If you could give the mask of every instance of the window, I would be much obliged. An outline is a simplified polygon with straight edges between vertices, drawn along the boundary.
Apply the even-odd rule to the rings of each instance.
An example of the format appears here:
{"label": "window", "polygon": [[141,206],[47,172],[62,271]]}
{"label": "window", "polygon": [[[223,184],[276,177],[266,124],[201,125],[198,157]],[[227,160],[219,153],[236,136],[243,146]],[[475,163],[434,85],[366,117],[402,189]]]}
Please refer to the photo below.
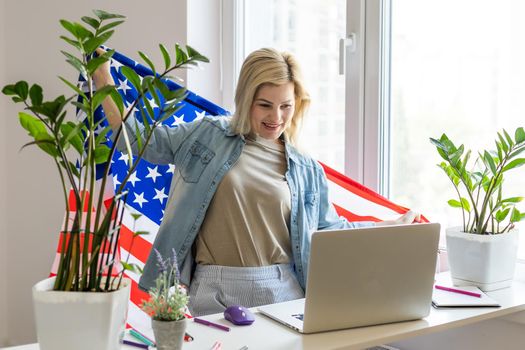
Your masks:
{"label": "window", "polygon": [[[390,182],[390,199],[418,209],[429,217],[447,227],[462,224],[459,209],[447,208],[446,201],[456,196],[445,174],[436,165],[440,160],[435,149],[429,142],[429,137],[439,138],[445,132],[452,140],[463,144],[474,152],[486,148],[493,149],[496,132],[504,128],[512,134],[517,126],[525,126],[525,47],[519,44],[525,31],[525,23],[522,16],[525,11],[525,3],[518,0],[484,1],[465,1],[398,0],[392,2],[391,57],[391,114],[390,177],[382,179]],[[525,196],[524,167],[507,173],[505,187],[510,196]],[[520,257],[525,259],[525,242],[521,239]],[[521,231],[525,230],[525,226],[521,224]]]}

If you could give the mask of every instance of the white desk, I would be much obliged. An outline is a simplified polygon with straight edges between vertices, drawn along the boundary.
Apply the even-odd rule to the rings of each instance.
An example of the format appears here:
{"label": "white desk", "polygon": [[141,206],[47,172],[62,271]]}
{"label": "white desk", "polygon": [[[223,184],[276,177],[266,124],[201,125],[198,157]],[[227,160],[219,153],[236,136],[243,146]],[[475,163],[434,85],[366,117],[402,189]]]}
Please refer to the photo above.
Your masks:
{"label": "white desk", "polygon": [[[396,342],[420,336],[424,336],[478,323],[487,320],[495,319],[520,312],[525,310],[525,266],[520,266],[512,288],[486,293],[501,303],[501,308],[476,308],[436,309],[432,308],[429,316],[421,320],[344,330],[305,335],[300,334],[257,313],[255,323],[251,326],[234,326],[224,319],[221,313],[204,317],[212,321],[230,326],[232,331],[228,332],[190,322],[187,331],[196,338],[194,342],[184,344],[184,349],[210,349],[217,339],[222,342],[224,350],[236,350],[247,344],[250,350],[257,349],[288,350],[301,349],[311,350],[326,349],[345,349],[349,350],[362,349],[376,345]],[[32,344],[8,349],[12,350],[39,350],[38,344]],[[525,335],[525,324],[515,324]],[[123,345],[122,350],[137,349]]]}

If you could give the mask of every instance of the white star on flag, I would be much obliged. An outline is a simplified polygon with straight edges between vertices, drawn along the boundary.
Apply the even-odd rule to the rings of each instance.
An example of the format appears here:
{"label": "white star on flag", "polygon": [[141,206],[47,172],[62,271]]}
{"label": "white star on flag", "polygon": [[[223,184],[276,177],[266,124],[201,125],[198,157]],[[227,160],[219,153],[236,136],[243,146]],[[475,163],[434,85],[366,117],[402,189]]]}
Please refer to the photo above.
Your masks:
{"label": "white star on flag", "polygon": [[204,111],[201,112],[195,111],[196,115],[195,121],[202,119],[205,116],[206,112]]}
{"label": "white star on flag", "polygon": [[168,163],[168,171],[167,169],[166,173],[170,173],[174,174],[175,166],[175,165],[170,163],[169,165]]}
{"label": "white star on flag", "polygon": [[120,180],[119,182],[118,179],[117,174],[116,174],[114,175],[113,176],[113,180],[115,188],[119,187],[117,186],[121,184]]}
{"label": "white star on flag", "polygon": [[136,203],[142,208],[142,204],[147,202],[149,201],[144,198],[144,193],[136,194],[138,193],[133,193],[135,196],[135,200],[134,198],[133,202]]}
{"label": "white star on flag", "polygon": [[127,153],[122,153],[118,160],[121,160],[125,162],[126,164],[127,165],[129,161],[129,157]]}
{"label": "white star on flag", "polygon": [[184,123],[184,114],[183,114],[179,117],[178,117],[175,115],[173,115],[174,119],[174,122],[170,125],[173,127],[178,125]]}
{"label": "white star on flag", "polygon": [[146,178],[152,178],[152,181],[155,183],[157,177],[161,176],[160,172],[159,174],[158,171],[158,166],[153,167],[155,168],[146,167],[148,168],[148,175],[146,175]]}
{"label": "white star on flag", "polygon": [[136,171],[134,171],[130,176],[128,180],[128,182],[132,183],[132,184],[135,188],[135,184],[137,181],[141,181],[136,175]]}
{"label": "white star on flag", "polygon": [[153,108],[151,109],[159,108],[159,107],[156,103],[154,99],[155,98],[148,99],[149,102],[151,107]]}
{"label": "white star on flag", "polygon": [[117,60],[111,59],[110,62],[110,67],[114,68],[118,71],[123,65],[119,62]]}
{"label": "white star on flag", "polygon": [[94,132],[96,134],[94,135],[98,135],[107,127],[101,124],[103,123],[100,123],[97,127]]}
{"label": "white star on flag", "polygon": [[159,200],[161,204],[163,204],[163,200],[168,197],[165,193],[165,188],[160,189],[162,190],[157,190],[155,187],[154,191],[155,189],[156,194],[153,198],[153,199],[157,199]]}
{"label": "white star on flag", "polygon": [[119,78],[119,87],[118,85],[117,89],[123,91],[123,92],[125,95],[127,90],[132,90],[132,89],[128,84],[128,79],[124,79],[124,81],[121,81]]}

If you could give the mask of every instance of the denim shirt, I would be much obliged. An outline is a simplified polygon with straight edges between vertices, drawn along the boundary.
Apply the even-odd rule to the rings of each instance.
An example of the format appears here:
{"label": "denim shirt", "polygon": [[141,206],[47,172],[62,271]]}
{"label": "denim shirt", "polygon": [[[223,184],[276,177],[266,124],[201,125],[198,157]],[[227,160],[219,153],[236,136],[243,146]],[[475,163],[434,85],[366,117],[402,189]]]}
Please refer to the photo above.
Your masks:
{"label": "denim shirt", "polygon": [[[230,128],[230,118],[224,117],[214,118],[206,117],[198,121],[179,125],[175,127],[161,126],[155,130],[144,154],[144,159],[155,164],[175,164],[175,170],[163,219],[153,245],[164,257],[171,256],[174,248],[177,255],[179,268],[181,273],[180,282],[189,286],[194,262],[192,247],[215,192],[223,177],[236,162],[241,154],[245,145],[244,136],[233,133]],[[298,152],[293,146],[285,142],[287,169],[285,176],[290,189],[291,199],[290,236],[294,270],[299,283],[305,289],[310,249],[311,234],[318,230],[338,229],[373,225],[365,222],[351,223],[338,215],[328,198],[327,181],[323,170],[317,161]],[[138,285],[146,291],[155,285],[154,281],[158,273],[157,260],[152,248]],[[137,152],[136,146],[135,127],[144,130],[142,125],[133,118],[127,118],[126,127],[133,152]],[[125,150],[124,139],[121,135],[118,146],[119,150]]]}

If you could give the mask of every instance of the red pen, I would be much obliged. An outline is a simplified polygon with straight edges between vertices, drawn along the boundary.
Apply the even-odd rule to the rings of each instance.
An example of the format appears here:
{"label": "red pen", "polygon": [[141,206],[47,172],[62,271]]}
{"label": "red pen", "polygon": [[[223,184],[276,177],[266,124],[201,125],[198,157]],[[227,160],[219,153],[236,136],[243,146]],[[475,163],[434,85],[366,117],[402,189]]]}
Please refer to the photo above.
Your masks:
{"label": "red pen", "polygon": [[481,294],[464,290],[448,287],[437,285],[435,285],[435,288],[438,289],[450,292],[467,295],[469,296],[481,298]]}

